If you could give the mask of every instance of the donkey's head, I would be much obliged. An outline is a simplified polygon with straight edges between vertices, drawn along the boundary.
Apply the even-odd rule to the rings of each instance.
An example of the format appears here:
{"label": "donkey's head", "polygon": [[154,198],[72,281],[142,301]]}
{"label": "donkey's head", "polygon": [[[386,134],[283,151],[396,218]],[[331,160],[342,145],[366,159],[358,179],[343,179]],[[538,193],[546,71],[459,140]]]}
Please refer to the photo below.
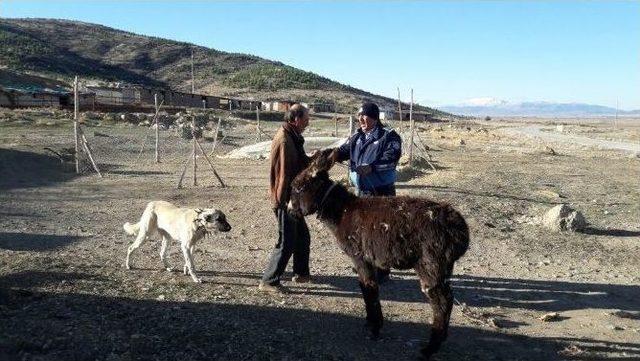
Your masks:
{"label": "donkey's head", "polygon": [[312,156],[310,165],[297,176],[292,183],[291,196],[288,206],[288,211],[298,216],[305,216],[316,212],[323,196],[321,193],[327,189],[327,185],[332,182],[329,178],[328,172],[335,162],[336,154],[333,149],[327,149],[317,152]]}

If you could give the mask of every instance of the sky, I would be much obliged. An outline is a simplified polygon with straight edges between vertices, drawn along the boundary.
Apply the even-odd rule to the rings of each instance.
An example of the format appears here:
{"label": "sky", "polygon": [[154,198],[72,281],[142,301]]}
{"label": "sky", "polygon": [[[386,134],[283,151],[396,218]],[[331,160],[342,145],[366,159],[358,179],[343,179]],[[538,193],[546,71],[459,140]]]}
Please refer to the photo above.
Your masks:
{"label": "sky", "polygon": [[326,1],[235,2],[179,1],[32,1],[0,0],[0,17],[21,18],[60,18],[95,23],[140,34],[188,42],[228,52],[248,53],[297,67],[367,91],[396,98],[399,86],[402,100],[410,101],[410,89],[414,90],[414,100],[424,105],[434,106],[465,103],[480,98],[519,101],[581,102],[615,107],[617,101],[621,109],[640,109],[640,1],[560,1],[556,2],[464,1],[429,2],[421,1],[360,1],[348,2]]}

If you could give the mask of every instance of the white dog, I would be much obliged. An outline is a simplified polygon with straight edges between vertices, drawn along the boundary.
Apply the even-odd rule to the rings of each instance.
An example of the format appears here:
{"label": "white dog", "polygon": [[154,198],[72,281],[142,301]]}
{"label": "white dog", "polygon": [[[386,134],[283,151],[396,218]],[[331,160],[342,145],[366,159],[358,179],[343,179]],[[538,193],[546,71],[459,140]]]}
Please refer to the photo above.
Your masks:
{"label": "white dog", "polygon": [[129,260],[132,253],[147,239],[162,238],[160,257],[164,266],[168,271],[172,270],[166,259],[168,242],[174,240],[179,242],[185,261],[183,272],[190,275],[194,282],[200,283],[201,279],[197,277],[193,262],[193,252],[197,242],[213,231],[227,232],[231,229],[223,212],[212,208],[201,209],[179,208],[168,202],[162,201],[151,201],[147,206],[143,213],[139,222],[135,224],[126,223],[122,226],[128,234],[138,236],[128,248],[126,260],[126,268],[131,269]]}

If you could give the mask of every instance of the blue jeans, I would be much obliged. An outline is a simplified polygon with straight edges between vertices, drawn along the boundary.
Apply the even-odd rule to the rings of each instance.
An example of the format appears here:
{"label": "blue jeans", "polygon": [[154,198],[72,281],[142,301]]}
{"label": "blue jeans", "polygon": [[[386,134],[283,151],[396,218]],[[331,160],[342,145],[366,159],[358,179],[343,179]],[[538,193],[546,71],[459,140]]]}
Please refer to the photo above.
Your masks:
{"label": "blue jeans", "polygon": [[386,185],[377,187],[371,190],[362,190],[358,188],[356,190],[356,194],[359,196],[394,196],[396,195],[395,184],[389,184],[391,185]]}

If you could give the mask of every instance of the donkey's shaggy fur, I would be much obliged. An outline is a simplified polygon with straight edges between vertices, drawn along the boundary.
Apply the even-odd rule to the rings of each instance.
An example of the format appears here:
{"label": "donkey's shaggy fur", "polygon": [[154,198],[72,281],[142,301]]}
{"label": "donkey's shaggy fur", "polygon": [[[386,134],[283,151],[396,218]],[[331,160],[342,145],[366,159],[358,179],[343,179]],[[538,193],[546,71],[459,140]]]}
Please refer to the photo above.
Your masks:
{"label": "donkey's shaggy fur", "polygon": [[463,216],[449,205],[420,198],[404,197],[380,197],[358,198],[343,187],[329,179],[328,171],[333,164],[333,155],[329,149],[319,154],[307,169],[298,175],[292,184],[292,193],[289,210],[300,215],[318,213],[318,218],[331,228],[341,249],[352,259],[358,273],[360,285],[366,306],[367,323],[374,337],[378,336],[383,320],[378,293],[378,285],[374,276],[375,268],[414,269],[419,277],[422,290],[430,300],[433,312],[433,327],[428,345],[422,349],[423,357],[428,358],[437,351],[441,343],[446,339],[453,298],[448,279],[452,274],[454,262],[466,252],[469,242],[469,231]]}

